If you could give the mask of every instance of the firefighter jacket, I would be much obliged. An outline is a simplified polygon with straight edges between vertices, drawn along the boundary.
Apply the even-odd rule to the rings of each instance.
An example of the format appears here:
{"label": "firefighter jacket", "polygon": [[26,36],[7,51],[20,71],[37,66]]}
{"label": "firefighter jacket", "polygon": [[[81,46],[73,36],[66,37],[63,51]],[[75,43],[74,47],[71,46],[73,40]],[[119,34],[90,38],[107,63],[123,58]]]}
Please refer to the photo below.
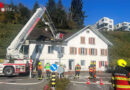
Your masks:
{"label": "firefighter jacket", "polygon": [[46,64],[45,67],[46,71],[50,71],[50,64]]}
{"label": "firefighter jacket", "polygon": [[93,67],[91,66],[89,66],[89,72],[93,72]]}
{"label": "firefighter jacket", "polygon": [[80,71],[81,70],[81,66],[80,65],[76,65],[75,67],[75,71]]}
{"label": "firefighter jacket", "polygon": [[42,65],[38,65],[38,70],[41,70],[42,72]]}
{"label": "firefighter jacket", "polygon": [[112,84],[115,89],[116,90],[130,90],[130,79],[129,72],[124,69],[123,67],[117,66],[113,72],[112,73]]}

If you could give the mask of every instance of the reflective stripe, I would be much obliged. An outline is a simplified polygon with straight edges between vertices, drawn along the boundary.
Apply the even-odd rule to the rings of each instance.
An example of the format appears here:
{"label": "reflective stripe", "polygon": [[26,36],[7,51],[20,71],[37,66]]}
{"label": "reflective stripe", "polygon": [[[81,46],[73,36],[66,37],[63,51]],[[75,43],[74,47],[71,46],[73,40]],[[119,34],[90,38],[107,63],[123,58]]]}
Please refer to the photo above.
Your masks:
{"label": "reflective stripe", "polygon": [[53,82],[50,84],[54,85],[57,83]]}
{"label": "reflective stripe", "polygon": [[56,75],[52,75],[52,77],[56,77]]}
{"label": "reflective stripe", "polygon": [[130,85],[116,85],[117,88],[129,88],[130,90]]}
{"label": "reflective stripe", "polygon": [[115,87],[115,84],[112,84],[113,87]]}
{"label": "reflective stripe", "polygon": [[55,81],[57,79],[52,79],[52,81]]}
{"label": "reflective stripe", "polygon": [[121,80],[130,81],[130,78],[119,77],[115,77],[115,80]]}
{"label": "reflective stripe", "polygon": [[112,80],[114,80],[114,77],[112,77]]}

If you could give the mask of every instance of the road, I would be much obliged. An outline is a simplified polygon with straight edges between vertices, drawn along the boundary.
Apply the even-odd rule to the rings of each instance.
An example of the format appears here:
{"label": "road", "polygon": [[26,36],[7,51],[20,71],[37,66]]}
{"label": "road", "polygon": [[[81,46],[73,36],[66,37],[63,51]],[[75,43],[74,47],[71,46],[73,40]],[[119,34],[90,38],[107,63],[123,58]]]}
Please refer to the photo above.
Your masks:
{"label": "road", "polygon": [[[81,73],[81,74],[79,79],[74,79],[71,74],[71,76],[67,76],[70,78],[70,82],[72,82],[67,86],[66,90],[113,90],[113,88],[112,88],[110,80],[111,80],[111,74],[109,73],[103,73],[99,75],[98,73],[97,76],[96,82],[97,81],[96,83],[89,79],[89,83],[91,84],[86,84],[88,81],[89,74],[87,73]],[[102,81],[104,85],[100,85],[101,79],[102,77]]]}
{"label": "road", "polygon": [[[96,83],[91,80],[89,80],[90,84],[89,85],[85,83],[89,82],[88,81],[88,78],[89,74],[87,73],[81,73],[81,75],[79,79],[75,79],[73,78],[74,74],[75,73],[67,75],[65,76],[70,79],[70,82],[66,89],[67,90],[114,90],[111,87],[110,78],[111,80],[111,74],[107,73],[104,73],[100,75],[97,74],[97,81]],[[43,90],[43,87],[46,85],[47,81],[43,79],[44,80],[40,80],[40,81],[35,78],[30,79],[28,76],[17,76],[13,77],[0,77],[0,90]],[[100,82],[101,78],[102,78],[104,85],[100,85]]]}
{"label": "road", "polygon": [[35,78],[30,79],[29,77],[8,77],[10,78],[6,77],[0,77],[0,90],[43,90],[44,87],[47,82],[46,80],[38,80]]}

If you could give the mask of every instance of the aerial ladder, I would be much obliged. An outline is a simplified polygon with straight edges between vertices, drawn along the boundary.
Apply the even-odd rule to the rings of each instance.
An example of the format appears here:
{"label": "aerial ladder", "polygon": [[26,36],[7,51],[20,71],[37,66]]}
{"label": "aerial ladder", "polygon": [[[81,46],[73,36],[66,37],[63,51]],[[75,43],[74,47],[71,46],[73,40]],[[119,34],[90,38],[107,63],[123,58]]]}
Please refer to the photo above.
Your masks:
{"label": "aerial ladder", "polygon": [[[45,13],[46,12],[48,16],[49,16],[47,11],[45,7],[42,7],[38,8],[31,18],[29,20],[17,35],[15,38],[8,47],[7,50],[6,56],[6,60],[4,60],[9,62],[3,63],[1,64],[0,73],[1,74],[8,76],[9,76],[21,73],[26,73],[27,69],[26,71],[27,62],[31,62],[30,61],[29,57],[24,55],[24,54],[20,52],[20,50],[22,46],[25,42],[27,38],[30,34],[34,28],[41,18],[42,18],[42,21],[44,21],[44,24],[48,25],[53,36],[54,42],[57,38],[57,34],[56,30],[53,25],[52,23],[48,22],[46,22],[44,18],[43,17],[43,16]],[[50,20],[47,21],[51,21],[50,17],[46,17]]]}

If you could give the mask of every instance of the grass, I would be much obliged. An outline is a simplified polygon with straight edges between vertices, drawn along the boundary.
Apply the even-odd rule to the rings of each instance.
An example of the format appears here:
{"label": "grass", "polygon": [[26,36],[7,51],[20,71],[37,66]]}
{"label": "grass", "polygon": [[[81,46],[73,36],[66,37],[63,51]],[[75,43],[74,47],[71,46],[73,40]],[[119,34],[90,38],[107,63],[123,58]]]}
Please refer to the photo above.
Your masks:
{"label": "grass", "polygon": [[[70,81],[68,80],[70,79],[64,78],[60,79],[56,79],[56,83],[55,90],[66,90],[66,88]],[[49,88],[46,90],[51,90],[51,87],[50,89],[51,85],[51,82],[49,82]],[[43,90],[44,90],[44,89],[43,88]]]}

